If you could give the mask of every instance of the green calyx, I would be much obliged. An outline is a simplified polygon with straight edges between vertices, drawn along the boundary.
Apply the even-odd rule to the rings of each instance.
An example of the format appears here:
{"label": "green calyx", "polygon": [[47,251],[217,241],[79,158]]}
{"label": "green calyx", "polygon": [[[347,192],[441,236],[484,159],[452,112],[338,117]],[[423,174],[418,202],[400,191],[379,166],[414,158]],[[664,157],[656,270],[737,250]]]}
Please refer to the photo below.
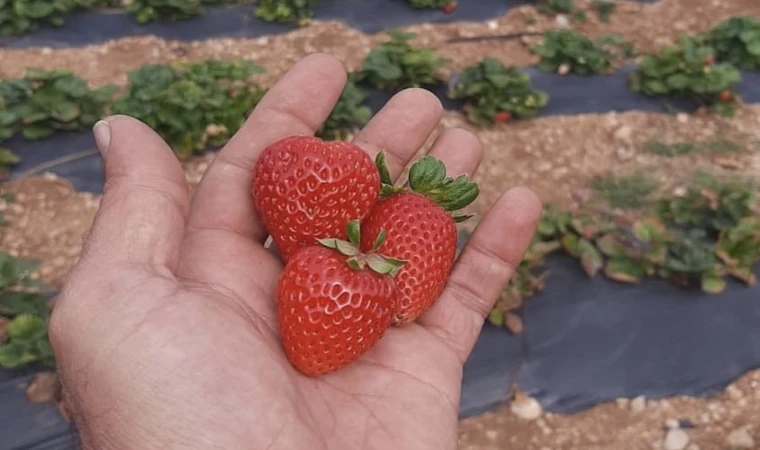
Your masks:
{"label": "green calyx", "polygon": [[367,268],[383,275],[389,275],[394,278],[406,261],[388,257],[382,255],[376,252],[385,241],[387,236],[385,230],[380,231],[371,250],[365,254],[360,251],[360,222],[357,220],[351,220],[347,226],[347,231],[348,241],[332,238],[322,239],[318,239],[319,244],[332,249],[336,250],[343,255],[348,257],[347,263],[350,268],[356,270],[363,270]]}
{"label": "green calyx", "polygon": [[[478,196],[480,191],[478,184],[470,181],[467,175],[461,175],[455,178],[447,177],[446,168],[441,161],[432,156],[426,155],[413,164],[409,171],[408,184],[411,191],[425,196],[448,212],[453,212],[461,209],[472,203]],[[375,161],[382,183],[381,195],[387,196],[406,191],[404,187],[394,186],[389,173],[386,162],[385,152],[380,152],[377,156]],[[471,215],[454,216],[455,222],[460,222],[472,217]]]}

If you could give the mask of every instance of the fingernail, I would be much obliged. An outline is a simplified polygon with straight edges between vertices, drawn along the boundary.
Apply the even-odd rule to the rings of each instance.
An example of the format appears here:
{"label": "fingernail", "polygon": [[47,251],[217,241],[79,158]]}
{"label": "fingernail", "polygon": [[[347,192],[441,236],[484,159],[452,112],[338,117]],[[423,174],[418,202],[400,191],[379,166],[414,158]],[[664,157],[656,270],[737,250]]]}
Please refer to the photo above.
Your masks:
{"label": "fingernail", "polygon": [[108,150],[110,143],[111,135],[110,130],[110,126],[106,120],[100,120],[94,125],[93,130],[94,137],[97,147],[101,154],[105,154]]}

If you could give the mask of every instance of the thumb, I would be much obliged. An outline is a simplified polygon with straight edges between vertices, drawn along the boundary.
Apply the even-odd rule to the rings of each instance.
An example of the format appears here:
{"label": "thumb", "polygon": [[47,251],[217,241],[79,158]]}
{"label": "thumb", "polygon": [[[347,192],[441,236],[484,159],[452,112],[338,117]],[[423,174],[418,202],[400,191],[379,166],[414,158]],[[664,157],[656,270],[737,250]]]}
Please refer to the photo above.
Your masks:
{"label": "thumb", "polygon": [[97,122],[93,129],[95,141],[104,160],[105,172],[104,194],[99,209],[84,247],[82,260],[88,264],[104,264],[112,262],[125,262],[176,267],[186,219],[189,208],[188,188],[182,167],[172,150],[154,131],[141,122],[128,116],[116,115]]}

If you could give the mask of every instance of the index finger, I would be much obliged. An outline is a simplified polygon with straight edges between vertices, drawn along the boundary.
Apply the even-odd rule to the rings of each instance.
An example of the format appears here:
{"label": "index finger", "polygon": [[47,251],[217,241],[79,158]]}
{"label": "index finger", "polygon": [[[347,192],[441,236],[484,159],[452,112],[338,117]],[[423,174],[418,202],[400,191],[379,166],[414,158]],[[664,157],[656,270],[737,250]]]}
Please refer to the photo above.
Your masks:
{"label": "index finger", "polygon": [[220,152],[203,178],[194,196],[188,224],[188,234],[209,230],[240,235],[248,239],[261,240],[264,230],[256,220],[252,203],[250,199],[251,171],[258,156],[267,146],[283,138],[294,135],[312,135],[330,113],[337,102],[345,86],[347,75],[342,63],[334,57],[323,54],[313,54],[302,59],[281,78],[265,95],[253,111],[243,126]]}

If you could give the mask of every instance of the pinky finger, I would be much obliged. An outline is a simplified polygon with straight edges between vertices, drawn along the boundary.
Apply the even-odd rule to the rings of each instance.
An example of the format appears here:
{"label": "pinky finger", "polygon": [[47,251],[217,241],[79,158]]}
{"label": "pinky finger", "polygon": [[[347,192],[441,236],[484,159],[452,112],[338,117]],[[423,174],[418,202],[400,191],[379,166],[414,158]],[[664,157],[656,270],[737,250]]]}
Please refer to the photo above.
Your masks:
{"label": "pinky finger", "polygon": [[497,201],[478,226],[454,267],[446,288],[434,306],[419,318],[418,322],[447,342],[463,362],[467,359],[480,333],[485,318],[490,311],[524,255],[535,231],[541,214],[541,202],[533,192],[524,188],[515,188],[503,194]]}

